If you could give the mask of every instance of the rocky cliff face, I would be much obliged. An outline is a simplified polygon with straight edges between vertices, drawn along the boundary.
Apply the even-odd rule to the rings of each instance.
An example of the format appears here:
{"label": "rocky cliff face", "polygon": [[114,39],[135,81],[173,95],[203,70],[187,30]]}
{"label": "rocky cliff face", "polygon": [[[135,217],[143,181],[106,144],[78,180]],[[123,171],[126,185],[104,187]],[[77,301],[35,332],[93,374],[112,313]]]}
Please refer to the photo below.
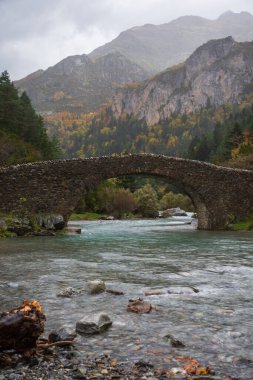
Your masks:
{"label": "rocky cliff face", "polygon": [[132,115],[139,119],[145,119],[148,125],[153,125],[166,118],[175,112],[187,114],[198,110],[203,107],[210,106],[218,106],[225,103],[236,103],[241,101],[245,93],[251,86],[253,79],[253,42],[245,43],[236,43],[231,36],[224,39],[211,41],[200,47],[186,60],[184,64],[170,68],[155,77],[136,86],[126,86],[122,89],[118,89],[113,99],[112,110],[115,116],[119,117],[125,114]]}
{"label": "rocky cliff face", "polygon": [[105,102],[109,100],[113,93],[115,85],[141,80],[147,77],[146,73],[141,67],[125,58],[120,53],[115,52],[94,60],[92,60],[86,55],[71,56],[44,71],[40,70],[19,81],[15,81],[15,85],[22,91],[26,91],[31,99],[33,104],[37,110],[45,112],[52,112],[68,110],[75,112],[89,112],[94,111]]}

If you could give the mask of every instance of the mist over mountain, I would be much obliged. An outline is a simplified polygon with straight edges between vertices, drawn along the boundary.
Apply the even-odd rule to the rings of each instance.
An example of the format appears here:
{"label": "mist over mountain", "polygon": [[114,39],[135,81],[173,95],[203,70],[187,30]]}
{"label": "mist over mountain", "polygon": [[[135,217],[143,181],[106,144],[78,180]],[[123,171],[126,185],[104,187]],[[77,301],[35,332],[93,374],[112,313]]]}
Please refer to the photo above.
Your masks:
{"label": "mist over mountain", "polygon": [[115,89],[120,85],[146,79],[151,75],[171,66],[182,62],[197,48],[208,40],[231,36],[237,41],[249,41],[253,39],[253,16],[246,12],[237,13],[227,12],[214,21],[195,16],[184,16],[166,24],[158,25],[146,25],[132,28],[123,32],[114,40],[95,50],[89,55],[70,56],[44,71],[40,70],[14,83],[22,91],[26,91],[30,97],[35,108],[39,111],[46,113],[52,113],[65,110],[78,113],[84,113],[96,111],[100,106],[109,101],[115,93]]}
{"label": "mist over mountain", "polygon": [[151,74],[156,73],[166,68],[184,61],[196,48],[209,40],[223,38],[231,35],[237,42],[250,41],[253,39],[253,16],[248,12],[235,13],[228,11],[220,16],[217,20],[210,20],[197,16],[184,16],[165,24],[157,25],[149,24],[132,28],[123,32],[116,38],[112,41],[94,50],[89,56],[91,58],[97,58],[112,52],[118,51],[126,57],[141,66]]}

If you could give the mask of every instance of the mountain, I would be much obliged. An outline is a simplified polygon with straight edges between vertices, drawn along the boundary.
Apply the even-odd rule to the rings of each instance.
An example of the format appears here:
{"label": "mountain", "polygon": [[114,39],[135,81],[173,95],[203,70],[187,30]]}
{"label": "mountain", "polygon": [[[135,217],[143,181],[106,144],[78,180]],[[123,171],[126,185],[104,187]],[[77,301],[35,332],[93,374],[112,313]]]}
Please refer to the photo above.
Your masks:
{"label": "mountain", "polygon": [[199,46],[211,39],[232,36],[238,41],[248,41],[253,39],[253,16],[245,12],[238,13],[227,12],[214,21],[194,16],[187,16],[181,17],[169,23],[155,26],[150,24],[133,28],[123,32],[111,42],[95,50],[88,56],[84,54],[68,57],[44,71],[40,70],[14,83],[21,91],[26,91],[31,99],[34,107],[40,112],[53,113],[66,110],[71,112],[84,113],[96,111],[102,105],[110,100],[117,86],[123,84],[143,80],[154,74],[166,68],[184,61]]}
{"label": "mountain", "polygon": [[235,13],[230,11],[223,14],[216,20],[210,20],[196,16],[185,16],[161,25],[155,25],[149,24],[132,28],[123,32],[116,38],[112,41],[94,50],[89,56],[92,59],[100,57],[117,51],[129,59],[142,67],[152,75],[169,67],[184,61],[197,48],[209,40],[223,38],[231,35],[237,42],[249,41],[253,40],[253,16],[247,12]]}
{"label": "mountain", "polygon": [[44,71],[40,70],[31,74],[25,78],[15,82],[15,86],[21,91],[26,91],[29,96],[32,100],[33,106],[39,111],[47,113],[69,110],[78,113],[91,112],[97,109],[112,96],[115,86],[125,83],[142,80],[147,77],[147,73],[138,65],[130,61],[118,52],[114,52],[93,60],[91,60],[86,54],[67,57],[60,62]]}
{"label": "mountain", "polygon": [[231,36],[224,39],[210,41],[200,47],[182,64],[170,68],[150,79],[134,86],[130,85],[117,90],[113,98],[112,105],[113,114],[117,119],[124,115],[131,115],[137,119],[144,119],[149,126],[157,124],[159,121],[164,120],[174,113],[183,114],[189,114],[197,111],[204,107],[217,106],[227,103],[240,103],[247,93],[253,91],[253,42],[237,43]]}

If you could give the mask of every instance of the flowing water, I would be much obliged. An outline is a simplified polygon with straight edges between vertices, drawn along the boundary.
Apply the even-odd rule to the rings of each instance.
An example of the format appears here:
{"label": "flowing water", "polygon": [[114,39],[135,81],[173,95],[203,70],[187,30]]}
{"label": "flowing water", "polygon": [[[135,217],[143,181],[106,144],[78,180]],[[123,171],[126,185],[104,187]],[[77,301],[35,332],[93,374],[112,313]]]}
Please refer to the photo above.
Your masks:
{"label": "flowing water", "polygon": [[[160,366],[174,367],[173,358],[179,355],[194,357],[223,375],[228,374],[249,380],[253,380],[253,237],[251,233],[215,232],[196,231],[192,226],[170,226],[167,220],[137,220],[135,221],[116,221],[80,222],[83,234],[66,236],[5,239],[0,240],[0,309],[6,310],[19,305],[23,298],[35,298],[41,303],[47,316],[47,332],[64,324],[74,327],[76,321],[88,313],[97,313],[103,311],[109,313],[113,321],[113,327],[102,335],[93,337],[81,337],[79,348],[91,355],[106,352],[118,357],[122,360],[148,360]],[[82,288],[87,280],[103,279],[110,288],[124,291],[125,295],[117,296],[107,293],[96,295],[82,294],[72,298],[62,298],[55,296],[66,287]],[[128,299],[142,297],[157,308],[149,314],[137,315],[126,311]],[[174,348],[163,337],[170,333],[185,344],[185,348]],[[144,291],[163,290],[164,294],[145,297]],[[194,292],[192,287],[197,288],[199,292]]]}

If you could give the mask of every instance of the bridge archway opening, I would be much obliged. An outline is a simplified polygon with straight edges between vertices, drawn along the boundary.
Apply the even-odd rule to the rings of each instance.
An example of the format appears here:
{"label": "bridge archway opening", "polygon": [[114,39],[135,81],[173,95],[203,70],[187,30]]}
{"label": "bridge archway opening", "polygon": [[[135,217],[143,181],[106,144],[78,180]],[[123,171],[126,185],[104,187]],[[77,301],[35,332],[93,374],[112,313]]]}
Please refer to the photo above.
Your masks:
{"label": "bridge archway opening", "polygon": [[[167,209],[179,208],[187,212],[190,211],[198,214],[205,222],[208,226],[208,211],[205,204],[199,195],[187,186],[183,187],[182,185],[163,176],[159,175],[141,173],[139,174],[131,174],[121,175],[111,178],[105,178],[87,189],[87,193],[80,198],[74,210],[74,213],[95,213],[115,216],[117,218],[127,217],[127,214],[136,214],[143,218],[148,217],[155,217],[159,216],[158,211],[163,211]],[[147,191],[144,196],[149,194],[151,203],[155,198],[156,206],[156,213],[150,214],[140,212],[140,206],[137,201],[139,193]],[[122,207],[118,211],[117,207]]]}

